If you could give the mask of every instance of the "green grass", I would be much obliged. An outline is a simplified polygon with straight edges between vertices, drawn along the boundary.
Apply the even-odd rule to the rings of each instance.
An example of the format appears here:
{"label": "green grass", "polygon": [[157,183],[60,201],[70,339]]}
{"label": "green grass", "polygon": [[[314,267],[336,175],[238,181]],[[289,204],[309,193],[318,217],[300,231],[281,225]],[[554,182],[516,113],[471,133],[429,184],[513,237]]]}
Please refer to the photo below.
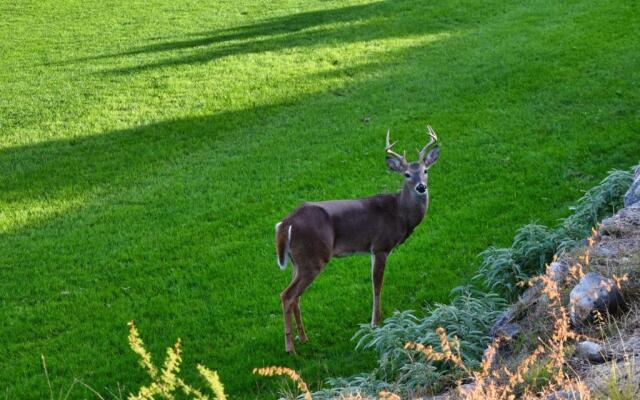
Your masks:
{"label": "green grass", "polygon": [[[442,154],[430,177],[431,206],[427,218],[410,239],[389,258],[383,297],[383,313],[446,300],[449,290],[474,274],[478,253],[490,245],[507,246],[518,226],[534,221],[550,225],[570,212],[566,207],[613,168],[626,168],[638,162],[640,110],[640,11],[636,3],[619,1],[438,1],[215,1],[91,2],[64,0],[0,2],[0,361],[0,393],[7,398],[43,398],[49,393],[38,357],[45,354],[54,390],[68,386],[76,376],[105,394],[119,383],[131,391],[147,381],[126,343],[126,321],[134,319],[151,352],[160,360],[165,348],[181,337],[185,353],[184,378],[197,385],[196,362],[217,370],[232,398],[274,397],[279,382],[252,376],[251,368],[275,364],[296,368],[314,389],[328,376],[347,375],[374,367],[373,354],[353,352],[352,334],[370,318],[371,296],[368,258],[335,259],[304,295],[301,304],[311,342],[294,357],[284,355],[279,295],[291,276],[276,267],[273,245],[273,225],[303,200],[361,197],[398,188],[401,178],[387,172],[383,158],[384,133],[388,127],[410,154],[426,141],[425,123],[432,124],[441,137]],[[79,388],[72,396],[90,396]]]}

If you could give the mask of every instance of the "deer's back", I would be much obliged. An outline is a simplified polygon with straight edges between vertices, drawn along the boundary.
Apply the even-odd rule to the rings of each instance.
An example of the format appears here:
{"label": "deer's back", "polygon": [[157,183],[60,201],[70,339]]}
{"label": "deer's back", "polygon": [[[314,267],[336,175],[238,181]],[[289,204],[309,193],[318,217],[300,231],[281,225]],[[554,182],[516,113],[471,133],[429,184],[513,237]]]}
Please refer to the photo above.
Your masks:
{"label": "deer's back", "polygon": [[373,250],[381,249],[390,250],[398,243],[404,239],[404,233],[399,225],[397,214],[398,205],[396,196],[389,194],[383,194],[366,198],[353,200],[335,200],[305,203],[292,212],[284,221],[294,226],[294,235],[298,232],[309,240],[315,236],[331,249],[333,256],[343,256],[355,253],[369,253]]}

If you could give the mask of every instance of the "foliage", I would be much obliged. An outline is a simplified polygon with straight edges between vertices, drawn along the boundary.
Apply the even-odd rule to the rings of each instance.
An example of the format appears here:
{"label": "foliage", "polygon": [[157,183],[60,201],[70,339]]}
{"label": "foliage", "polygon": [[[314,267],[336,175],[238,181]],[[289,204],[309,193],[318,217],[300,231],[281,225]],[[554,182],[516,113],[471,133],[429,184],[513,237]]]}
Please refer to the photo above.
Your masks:
{"label": "foliage", "polygon": [[577,339],[579,335],[570,329],[570,320],[567,308],[563,305],[561,291],[556,281],[544,274],[531,280],[531,284],[540,283],[541,290],[548,300],[546,311],[551,322],[548,334],[545,338],[538,337],[533,350],[524,357],[513,367],[500,364],[494,366],[494,361],[502,338],[496,338],[486,350],[480,368],[471,368],[460,358],[461,350],[456,336],[451,340],[443,328],[438,328],[437,333],[440,338],[440,351],[430,345],[426,346],[409,342],[404,347],[418,349],[428,361],[448,361],[466,374],[472,383],[471,387],[465,389],[461,383],[461,379],[457,380],[456,393],[466,400],[512,400],[516,398],[526,400],[546,399],[561,390],[570,393],[575,393],[576,397],[587,400],[591,398],[591,393],[587,386],[577,378],[576,374],[568,366],[566,355],[568,341]]}
{"label": "foliage", "polygon": [[514,261],[528,277],[543,271],[544,266],[553,256],[556,252],[557,247],[553,232],[545,226],[534,224],[528,224],[519,229],[515,236],[511,247]]}
{"label": "foliage", "polygon": [[[338,398],[344,398],[360,396],[372,396],[383,391],[388,390],[395,392],[393,384],[377,377],[375,372],[355,375],[347,378],[331,378],[327,379],[327,388],[314,392],[312,397],[316,400],[332,400]],[[421,373],[430,373],[430,371],[421,371],[415,376],[420,376]]]}
{"label": "foliage", "polygon": [[[453,289],[451,304],[437,304],[433,307],[427,307],[424,317],[417,317],[413,311],[397,311],[380,327],[362,326],[355,336],[358,340],[356,348],[375,350],[378,356],[378,369],[372,373],[345,380],[333,380],[329,382],[335,388],[319,393],[328,394],[376,393],[382,390],[405,394],[436,385],[445,378],[452,380],[456,376],[450,364],[444,364],[432,358],[426,363],[416,357],[416,346],[407,348],[404,344],[408,342],[415,343],[424,353],[424,345],[437,350],[442,342],[436,330],[443,328],[448,332],[449,339],[454,338],[459,348],[462,363],[476,369],[489,341],[487,333],[509,300],[514,300],[523,285],[519,284],[543,272],[543,267],[563,245],[566,250],[571,242],[565,240],[566,227],[581,227],[574,230],[572,234],[584,234],[581,239],[587,236],[591,227],[595,225],[593,217],[600,218],[614,212],[621,204],[624,194],[631,183],[631,173],[622,171],[612,171],[601,183],[588,191],[572,208],[573,214],[565,219],[559,227],[553,230],[538,224],[526,225],[518,230],[510,248],[490,247],[480,254],[482,261],[474,280],[482,282],[489,291],[485,292],[469,286]],[[538,379],[536,373],[546,371],[545,367],[536,367],[527,375],[532,387],[539,385],[542,378]],[[557,290],[552,282],[545,282],[545,287],[550,287],[550,298],[557,299]],[[565,321],[564,309],[558,311],[559,321]],[[566,327],[557,327],[566,336]],[[564,349],[564,342],[557,346]]]}
{"label": "foliage", "polygon": [[273,376],[284,376],[288,377],[291,381],[295,383],[299,391],[301,391],[303,400],[312,400],[312,397],[307,385],[297,372],[289,368],[283,367],[271,366],[273,367],[254,368],[253,373],[262,376],[270,377]]}
{"label": "foliage", "polygon": [[628,171],[614,170],[596,186],[587,191],[572,209],[573,213],[569,217],[565,218],[556,232],[557,241],[561,250],[566,250],[575,246],[576,243],[588,236],[591,228],[595,226],[604,217],[612,214],[622,207],[624,199],[624,195],[629,188],[633,180],[633,172],[636,167]]}
{"label": "foliage", "polygon": [[476,366],[489,340],[487,329],[506,305],[505,301],[495,294],[482,292],[471,287],[461,287],[452,291],[453,301],[449,304],[439,304],[425,309],[425,318],[418,318],[413,311],[396,311],[392,317],[387,318],[382,326],[374,328],[369,325],[362,325],[354,337],[358,339],[356,349],[374,349],[378,355],[379,365],[373,374],[363,375],[347,380],[332,380],[331,384],[347,385],[324,393],[348,392],[376,393],[382,390],[405,394],[420,391],[427,387],[434,387],[451,368],[443,363],[426,363],[416,356],[419,350],[403,347],[408,341],[424,345],[431,345],[437,348],[441,343],[436,329],[443,326],[451,337],[456,337],[460,344],[461,356],[467,364]]}
{"label": "foliage", "polygon": [[623,198],[633,179],[633,174],[629,171],[613,170],[600,183],[586,192],[571,209],[573,214],[563,220],[554,230],[540,224],[528,224],[518,230],[510,248],[501,248],[491,247],[480,253],[481,263],[474,280],[481,282],[486,288],[499,294],[512,301],[522,290],[518,283],[543,272],[545,263],[549,263],[556,252],[569,250],[589,235],[591,229],[604,217],[612,214],[623,205]]}
{"label": "foliage", "polygon": [[492,246],[480,253],[481,261],[478,272],[473,278],[484,283],[488,290],[499,294],[507,299],[512,300],[518,289],[517,287],[518,283],[524,280],[528,277],[513,259],[513,252],[511,248],[497,248]]}

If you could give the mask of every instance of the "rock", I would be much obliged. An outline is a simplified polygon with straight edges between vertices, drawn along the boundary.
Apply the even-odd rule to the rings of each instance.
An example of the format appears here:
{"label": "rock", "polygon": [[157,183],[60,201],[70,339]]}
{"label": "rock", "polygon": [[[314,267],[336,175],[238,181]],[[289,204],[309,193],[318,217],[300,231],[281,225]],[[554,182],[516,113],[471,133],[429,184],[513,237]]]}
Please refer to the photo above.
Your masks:
{"label": "rock", "polygon": [[617,217],[618,219],[631,226],[636,226],[640,225],[640,201],[630,205],[620,210],[614,217]]}
{"label": "rock", "polygon": [[608,247],[602,243],[592,249],[590,254],[594,257],[605,258],[613,258],[618,257],[620,252],[618,248]]}
{"label": "rock", "polygon": [[513,316],[512,317],[511,306],[510,308],[501,313],[496,319],[496,320],[493,325],[490,329],[490,335],[495,338],[498,331],[505,325],[509,323]]}
{"label": "rock", "polygon": [[549,265],[547,271],[547,275],[554,281],[559,284],[564,281],[568,273],[568,264],[562,261],[555,261]]}
{"label": "rock", "polygon": [[497,328],[493,334],[493,337],[496,338],[500,337],[507,340],[511,340],[515,337],[521,332],[521,328],[519,324],[515,323],[507,323]]}
{"label": "rock", "polygon": [[601,232],[607,235],[615,237],[622,237],[632,235],[634,236],[640,226],[640,202],[636,202],[636,203],[622,209],[615,215],[603,220],[601,224]]}
{"label": "rock", "polygon": [[574,325],[582,325],[589,321],[595,311],[605,314],[612,314],[616,312],[624,305],[624,301],[618,288],[614,281],[594,272],[588,272],[571,291],[570,296],[570,316],[571,320]]}
{"label": "rock", "polygon": [[464,384],[460,386],[459,387],[459,394],[465,397],[468,396],[473,393],[476,387],[476,383],[475,382],[471,382],[471,383]]}
{"label": "rock", "polygon": [[640,202],[640,165],[635,171],[635,175],[634,180],[630,188],[626,193],[624,199],[624,203],[625,207],[627,207]]}
{"label": "rock", "polygon": [[514,322],[518,317],[516,308],[513,305],[503,312],[497,317],[495,322],[488,333],[494,338],[502,337],[509,340],[515,337],[521,330],[520,325]]}
{"label": "rock", "polygon": [[609,360],[611,358],[604,349],[603,346],[597,343],[589,341],[582,341],[577,344],[576,349],[577,355],[582,358],[594,363],[602,363]]}
{"label": "rock", "polygon": [[571,390],[560,390],[551,394],[546,397],[546,400],[581,400],[586,397],[582,396],[580,392],[575,391]]}
{"label": "rock", "polygon": [[542,282],[538,281],[532,286],[526,289],[520,297],[517,303],[521,305],[519,306],[528,308],[532,306],[539,301],[543,286]]}

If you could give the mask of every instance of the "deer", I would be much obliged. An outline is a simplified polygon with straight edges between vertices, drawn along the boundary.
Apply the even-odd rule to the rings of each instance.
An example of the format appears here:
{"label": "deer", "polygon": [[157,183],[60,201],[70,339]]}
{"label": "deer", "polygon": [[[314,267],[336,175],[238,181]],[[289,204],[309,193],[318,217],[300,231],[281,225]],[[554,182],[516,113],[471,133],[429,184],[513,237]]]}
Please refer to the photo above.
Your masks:
{"label": "deer", "polygon": [[295,354],[292,332],[292,313],[295,318],[299,341],[304,344],[307,340],[300,309],[300,298],[305,290],[323,270],[331,258],[360,254],[370,254],[373,293],[372,326],[377,326],[381,318],[381,294],[386,263],[389,254],[409,237],[424,218],[429,205],[428,170],[439,159],[440,149],[435,131],[428,125],[429,142],[418,152],[418,161],[407,162],[405,151],[403,156],[393,151],[393,146],[398,142],[390,143],[390,129],[386,132],[385,159],[389,170],[404,175],[404,182],[400,192],[380,194],[360,199],[305,202],[275,225],[275,240],[278,266],[284,271],[290,261],[292,265],[292,281],[280,294],[284,320],[285,352]]}

